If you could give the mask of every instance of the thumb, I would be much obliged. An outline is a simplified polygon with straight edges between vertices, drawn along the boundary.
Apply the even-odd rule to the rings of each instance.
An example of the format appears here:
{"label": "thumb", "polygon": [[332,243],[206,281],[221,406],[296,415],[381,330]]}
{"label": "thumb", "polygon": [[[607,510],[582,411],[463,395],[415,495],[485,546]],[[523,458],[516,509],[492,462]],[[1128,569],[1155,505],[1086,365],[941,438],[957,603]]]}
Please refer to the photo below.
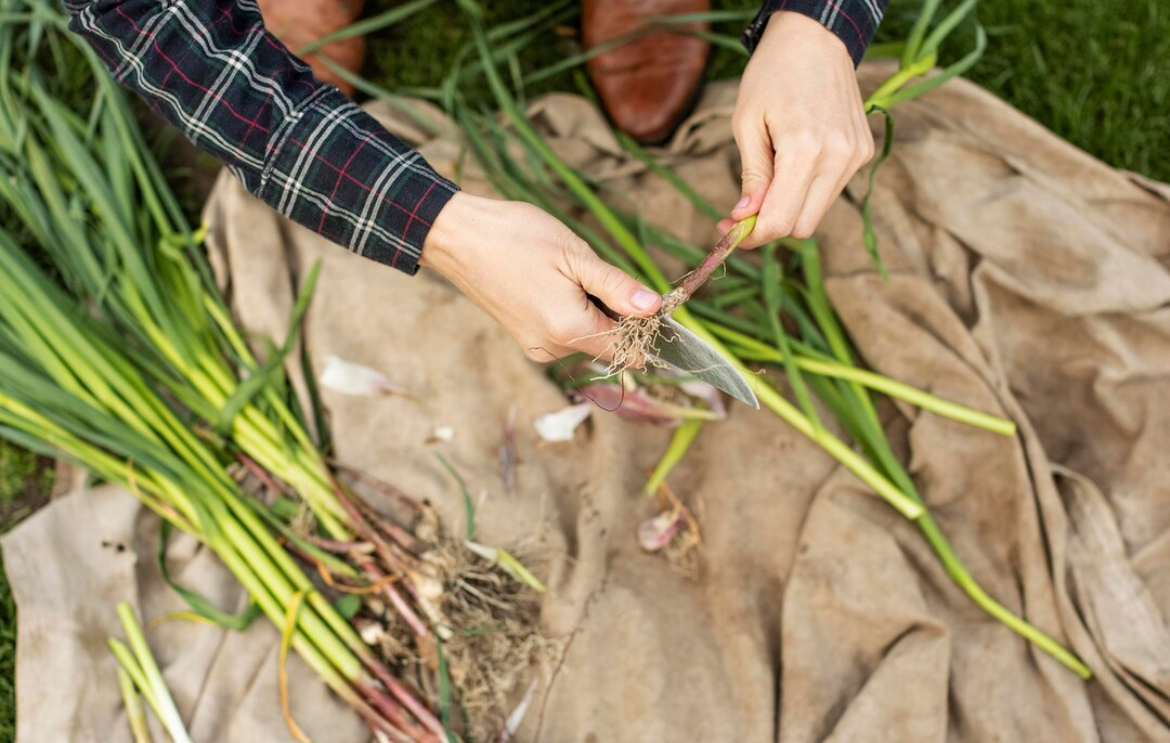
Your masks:
{"label": "thumb", "polygon": [[738,138],[742,169],[741,199],[735,205],[730,216],[737,221],[758,213],[762,205],[773,176],[774,164],[774,154],[766,132],[762,129]]}
{"label": "thumb", "polygon": [[661,296],[621,270],[600,259],[590,249],[581,252],[575,266],[576,280],[587,293],[596,297],[614,312],[624,316],[650,316],[660,308],[662,300]]}

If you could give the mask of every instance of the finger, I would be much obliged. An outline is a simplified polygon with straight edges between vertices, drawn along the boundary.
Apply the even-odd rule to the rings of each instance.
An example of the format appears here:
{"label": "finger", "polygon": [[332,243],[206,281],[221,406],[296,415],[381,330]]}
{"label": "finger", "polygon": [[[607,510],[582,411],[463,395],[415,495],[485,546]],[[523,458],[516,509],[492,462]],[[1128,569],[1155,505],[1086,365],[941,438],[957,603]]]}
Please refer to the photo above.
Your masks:
{"label": "finger", "polygon": [[815,177],[809,188],[805,202],[791,232],[793,237],[802,238],[811,237],[825,214],[844,188],[847,178],[837,174],[823,173]]}
{"label": "finger", "polygon": [[584,249],[575,251],[576,255],[571,261],[572,278],[589,294],[598,298],[609,308],[620,315],[647,317],[658,311],[663,297],[623,271],[600,259],[586,246]]}
{"label": "finger", "polygon": [[569,347],[572,352],[581,352],[592,359],[610,363],[613,358],[615,348],[616,334],[583,338]]}
{"label": "finger", "polygon": [[590,303],[584,317],[578,319],[570,336],[563,339],[566,347],[572,352],[582,352],[593,358],[608,361],[612,360],[615,342],[619,339],[616,333],[617,323]]}
{"label": "finger", "polygon": [[802,148],[778,156],[775,174],[759,213],[757,222],[752,232],[740,247],[744,249],[751,249],[776,239],[790,235],[806,198],[806,194],[816,172],[818,149]]}
{"label": "finger", "polygon": [[740,152],[742,169],[741,178],[741,198],[732,209],[731,217],[737,221],[758,213],[763,203],[773,176],[774,153],[770,137],[761,118],[758,124],[735,134],[735,138]]}
{"label": "finger", "polygon": [[865,144],[858,132],[858,128],[865,121],[854,119],[851,135],[832,138],[826,145],[822,158],[821,170],[810,185],[808,193],[792,231],[793,236],[799,238],[811,237],[825,215],[843,191],[852,177],[863,164],[869,153]]}
{"label": "finger", "polygon": [[[863,138],[859,140],[858,148],[852,159],[844,169],[840,175],[836,191],[839,196],[848,188],[854,177],[858,172],[864,170],[873,158],[873,150],[872,137],[867,144]],[[862,136],[869,137],[868,131]]]}

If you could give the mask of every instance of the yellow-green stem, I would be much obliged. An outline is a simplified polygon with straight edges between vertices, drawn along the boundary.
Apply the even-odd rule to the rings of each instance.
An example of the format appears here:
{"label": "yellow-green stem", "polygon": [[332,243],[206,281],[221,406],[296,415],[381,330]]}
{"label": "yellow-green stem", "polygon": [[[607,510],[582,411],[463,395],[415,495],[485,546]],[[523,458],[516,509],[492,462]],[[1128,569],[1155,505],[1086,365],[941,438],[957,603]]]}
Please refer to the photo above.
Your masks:
{"label": "yellow-green stem", "polygon": [[652,496],[657,492],[675,466],[679,463],[701,430],[703,421],[699,419],[691,419],[683,422],[677,427],[665,452],[650,476],[643,490],[644,495]]}
{"label": "yellow-green stem", "polygon": [[754,374],[738,359],[726,349],[699,319],[689,313],[685,307],[680,307],[673,316],[675,320],[694,332],[721,352],[730,363],[749,379],[760,402],[777,414],[796,429],[819,445],[907,518],[913,520],[918,518],[925,512],[923,507],[895,486],[863,457],[834,435],[823,428],[818,430],[811,421],[774,388]]}
{"label": "yellow-green stem", "polygon": [[864,102],[864,109],[869,112],[876,108],[884,108],[888,107],[887,99],[892,93],[896,92],[907,82],[915,77],[922,75],[930,71],[937,61],[937,55],[932,53],[927,55],[908,66],[901,68],[876,89],[871,94]]}
{"label": "yellow-green stem", "polygon": [[917,523],[927,540],[934,549],[950,578],[982,609],[1022,637],[1043,650],[1085,680],[1092,678],[1093,672],[1080,658],[1049,635],[1015,614],[991,597],[974,579],[959,559],[931,515],[927,512]]}
{"label": "yellow-green stem", "polygon": [[[909,385],[876,373],[839,363],[795,355],[794,362],[803,370],[822,376],[847,380],[878,391],[944,417],[1005,436],[1012,437],[1016,432],[1016,426],[1013,421],[968,407],[936,396]],[[735,355],[741,358],[748,358],[775,363],[783,363],[786,359],[782,352],[747,335],[707,320],[707,325],[714,334],[736,345]]]}
{"label": "yellow-green stem", "polygon": [[131,677],[124,667],[120,665],[118,669],[118,679],[129,724],[135,743],[152,743],[152,739],[150,734],[144,709],[140,698]]}

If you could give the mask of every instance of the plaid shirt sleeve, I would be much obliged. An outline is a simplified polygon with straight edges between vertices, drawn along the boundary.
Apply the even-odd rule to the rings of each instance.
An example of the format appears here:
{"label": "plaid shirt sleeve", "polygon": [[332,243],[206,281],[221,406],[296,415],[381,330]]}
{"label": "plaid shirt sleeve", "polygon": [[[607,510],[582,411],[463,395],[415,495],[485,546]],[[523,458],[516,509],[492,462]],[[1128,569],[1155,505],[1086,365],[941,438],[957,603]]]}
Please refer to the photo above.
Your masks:
{"label": "plaid shirt sleeve", "polygon": [[423,242],[435,217],[458,188],[438,175],[418,153],[392,135],[335,87],[318,82],[309,68],[266,31],[255,0],[65,0],[72,29],[87,39],[119,81],[141,94],[155,110],[180,128],[191,141],[223,161],[249,191],[286,216],[354,252],[415,274]]}
{"label": "plaid shirt sleeve", "polygon": [[766,0],[760,12],[745,31],[743,42],[749,51],[754,51],[772,14],[781,11],[797,12],[816,20],[838,36],[845,44],[854,62],[855,66],[859,64],[884,15],[888,0]]}

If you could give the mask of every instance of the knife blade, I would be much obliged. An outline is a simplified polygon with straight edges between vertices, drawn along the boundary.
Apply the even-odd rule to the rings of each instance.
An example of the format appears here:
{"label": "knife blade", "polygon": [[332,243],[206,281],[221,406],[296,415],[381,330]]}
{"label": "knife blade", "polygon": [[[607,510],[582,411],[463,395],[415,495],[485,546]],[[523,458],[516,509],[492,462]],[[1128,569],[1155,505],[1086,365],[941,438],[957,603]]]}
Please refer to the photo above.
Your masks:
{"label": "knife blade", "polygon": [[670,317],[664,317],[660,332],[652,346],[653,353],[658,361],[668,363],[683,372],[706,382],[755,409],[759,409],[759,402],[749,382],[741,372],[735,367],[712,345]]}
{"label": "knife blade", "polygon": [[[747,378],[734,366],[711,344],[660,311],[661,323],[660,332],[651,345],[650,352],[656,361],[672,366],[680,371],[710,384],[721,391],[758,410],[759,402]],[[591,302],[610,318],[621,321],[621,315],[611,309],[595,296],[587,295]]]}

